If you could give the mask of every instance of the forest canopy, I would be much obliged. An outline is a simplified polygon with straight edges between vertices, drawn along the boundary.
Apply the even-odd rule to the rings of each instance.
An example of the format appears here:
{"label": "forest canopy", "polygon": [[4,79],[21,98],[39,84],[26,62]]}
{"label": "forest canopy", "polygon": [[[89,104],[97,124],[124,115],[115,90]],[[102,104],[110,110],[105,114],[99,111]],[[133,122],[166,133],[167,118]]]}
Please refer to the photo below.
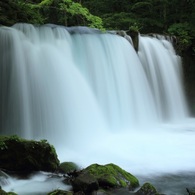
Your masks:
{"label": "forest canopy", "polygon": [[190,50],[195,54],[195,0],[171,0],[173,1],[165,0],[0,0],[0,24],[8,26],[18,22],[23,22],[37,24],[52,23],[67,26],[87,26],[95,28],[113,30],[127,30],[132,29],[144,33],[154,33],[167,34],[177,36],[180,43],[181,49]]}
{"label": "forest canopy", "polygon": [[50,23],[67,26],[76,26],[80,25],[83,26],[87,26],[95,28],[103,29],[102,19],[99,17],[91,14],[87,8],[82,6],[79,2],[74,1],[70,0],[4,0],[0,2],[0,20],[2,25],[11,25],[18,22],[23,22],[27,23],[40,24]]}
{"label": "forest canopy", "polygon": [[93,14],[98,16],[102,18],[104,27],[107,29],[120,29],[127,30],[130,28],[138,31],[145,34],[148,33],[156,33],[173,35],[178,37],[179,44],[180,46],[180,50],[185,50],[190,49],[195,55],[195,1],[193,0],[135,0],[87,0],[83,0],[83,5],[87,7],[91,12]]}

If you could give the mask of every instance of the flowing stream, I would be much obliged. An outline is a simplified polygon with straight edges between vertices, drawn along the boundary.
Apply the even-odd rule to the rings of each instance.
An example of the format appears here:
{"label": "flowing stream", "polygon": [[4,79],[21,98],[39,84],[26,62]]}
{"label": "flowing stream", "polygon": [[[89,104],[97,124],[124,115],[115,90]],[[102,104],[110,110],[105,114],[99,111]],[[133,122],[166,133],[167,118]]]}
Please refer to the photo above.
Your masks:
{"label": "flowing stream", "polygon": [[[163,38],[158,38],[139,36],[139,50],[137,54],[133,47],[125,38],[109,33],[102,33],[96,30],[83,27],[66,28],[59,26],[51,25],[35,26],[28,24],[17,24],[12,27],[0,27],[0,134],[15,134],[30,139],[46,139],[54,145],[61,161],[73,161],[84,167],[94,163],[106,164],[111,162],[116,164],[140,178],[152,178],[156,175],[186,173],[190,174],[195,172],[195,120],[189,116],[183,87],[182,66],[180,57],[176,55],[171,42]],[[194,185],[189,181],[190,187]],[[185,183],[188,178],[184,177]]]}

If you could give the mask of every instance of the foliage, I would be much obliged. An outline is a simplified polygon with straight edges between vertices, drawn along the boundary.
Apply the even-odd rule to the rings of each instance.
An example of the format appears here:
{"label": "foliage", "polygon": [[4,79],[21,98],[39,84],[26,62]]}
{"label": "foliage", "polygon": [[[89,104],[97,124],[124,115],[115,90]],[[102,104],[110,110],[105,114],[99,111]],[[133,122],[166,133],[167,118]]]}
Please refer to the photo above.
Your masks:
{"label": "foliage", "polygon": [[142,8],[145,10],[145,9],[149,9],[149,11],[152,7],[152,6],[151,2],[138,2],[134,4],[131,8],[131,10],[134,10]]}
{"label": "foliage", "polygon": [[44,0],[37,5],[41,6],[51,6],[53,4],[53,0]]}
{"label": "foliage", "polygon": [[44,22],[44,18],[41,15],[38,9],[34,7],[30,4],[22,0],[10,0],[6,1],[4,0],[0,2],[0,18],[1,24],[6,25],[11,25],[17,22],[22,22],[37,23],[41,24]]}
{"label": "foliage", "polygon": [[132,26],[135,26],[136,23],[137,28],[139,28],[140,30],[141,27],[139,23],[137,23],[137,20],[133,18],[131,14],[130,13],[120,12],[121,13],[107,14],[106,14],[102,16],[104,24],[104,26],[108,29],[122,30],[120,29],[126,30]]}
{"label": "foliage", "polygon": [[178,37],[179,50],[180,52],[187,49],[191,46],[193,37],[191,34],[192,32],[191,33],[191,28],[189,24],[190,23],[184,22],[186,23],[176,23],[170,26],[168,30],[169,34],[174,35]]}
{"label": "foliage", "polygon": [[129,30],[135,32],[139,32],[142,28],[142,26],[136,22],[134,22],[129,28]]}
{"label": "foliage", "polygon": [[[11,0],[7,1],[3,0],[3,2],[0,2],[0,18],[1,24],[6,25],[11,25],[18,22],[23,22],[37,24],[49,23],[53,23],[68,26],[80,25],[84,25],[89,26],[95,28],[103,29],[102,21],[100,17],[95,16],[91,14],[87,8],[83,7],[80,3],[69,0],[46,0],[38,1],[40,0],[35,1],[15,0],[11,1]],[[14,14],[12,13],[14,9]]]}
{"label": "foliage", "polygon": [[[65,17],[66,22],[64,23],[67,23],[67,17],[71,19],[72,21],[75,18],[78,22],[79,20],[81,24],[86,25],[90,27],[96,28],[103,29],[102,21],[101,18],[98,17],[91,14],[87,8],[83,7],[80,3],[76,3],[71,0],[62,0],[62,1],[60,4],[59,2],[60,10],[66,14]],[[76,19],[75,17],[76,15]]]}
{"label": "foliage", "polygon": [[195,0],[174,0],[170,1],[166,0],[92,0],[19,0],[0,0],[0,20],[2,25],[12,25],[18,22],[24,22],[36,24],[51,23],[68,26],[87,26],[100,29],[107,29],[126,30],[130,29],[135,31],[139,30],[142,33],[162,33],[174,35],[179,37],[180,50],[190,49],[193,53],[195,49]]}
{"label": "foliage", "polygon": [[161,33],[167,34],[171,33],[171,35],[178,36],[181,51],[182,50],[189,49],[193,52],[195,49],[195,0],[174,0],[170,1],[166,0],[130,0],[132,1],[124,0],[97,0],[83,0],[83,5],[89,8],[92,13],[98,16],[102,17],[105,28],[109,29],[126,30],[130,28],[137,30],[144,34],[147,33]]}

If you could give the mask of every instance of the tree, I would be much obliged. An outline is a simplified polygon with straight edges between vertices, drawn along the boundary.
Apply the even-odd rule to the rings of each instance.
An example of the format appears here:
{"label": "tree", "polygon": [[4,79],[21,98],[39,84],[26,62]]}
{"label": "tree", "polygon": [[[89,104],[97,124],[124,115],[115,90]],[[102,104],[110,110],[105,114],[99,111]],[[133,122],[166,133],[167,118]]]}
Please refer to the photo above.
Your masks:
{"label": "tree", "polygon": [[103,24],[101,18],[96,16],[92,15],[87,8],[83,7],[79,2],[75,2],[71,0],[33,0],[29,1],[23,0],[3,0],[0,4],[0,17],[2,24],[7,25],[11,25],[17,22],[23,22],[40,24],[45,23],[51,23],[63,25],[67,26],[80,25],[84,25],[96,28],[103,29]]}
{"label": "tree", "polygon": [[38,23],[43,23],[44,19],[43,18],[39,12],[39,10],[33,9],[31,5],[31,4],[26,3],[22,0],[3,0],[1,1],[0,2],[0,18],[1,24],[6,25],[11,25],[17,22],[21,22]]}
{"label": "tree", "polygon": [[95,28],[103,29],[103,26],[101,18],[96,16],[92,15],[87,8],[83,7],[80,3],[76,3],[71,0],[62,0],[60,4],[59,2],[60,10],[64,13],[64,17],[65,25],[68,25],[68,20],[70,24],[72,20],[73,22],[75,18],[77,22],[77,25],[86,25]]}

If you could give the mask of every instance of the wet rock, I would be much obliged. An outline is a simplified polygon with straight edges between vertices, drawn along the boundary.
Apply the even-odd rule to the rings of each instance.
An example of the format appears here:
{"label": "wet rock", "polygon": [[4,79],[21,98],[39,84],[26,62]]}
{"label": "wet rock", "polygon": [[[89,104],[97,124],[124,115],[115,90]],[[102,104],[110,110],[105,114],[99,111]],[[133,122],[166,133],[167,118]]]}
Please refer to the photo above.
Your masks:
{"label": "wet rock", "polygon": [[34,171],[45,171],[52,172],[56,170],[59,165],[59,160],[58,160],[56,152],[53,146],[49,144],[46,140],[36,141],[22,139],[16,136],[0,136],[0,168],[10,171],[20,172],[24,172],[26,173]]}
{"label": "wet rock", "polygon": [[93,191],[98,190],[99,186],[97,179],[92,175],[88,172],[86,171],[84,171],[80,173],[79,176],[74,179],[73,179],[72,183],[73,189],[76,193],[77,192],[81,191],[87,193],[91,193]]}
{"label": "wet rock", "polygon": [[99,189],[100,188],[105,189],[124,188],[133,189],[139,186],[139,182],[136,177],[127,172],[116,165],[114,164],[101,165],[95,164],[93,164],[81,171],[79,175],[75,178],[72,181],[73,190],[76,191],[81,191],[85,192],[90,193]]}
{"label": "wet rock", "polygon": [[1,189],[1,186],[0,189],[0,195],[18,195],[16,193],[12,192],[5,192],[5,191]]}
{"label": "wet rock", "polygon": [[70,173],[76,171],[80,170],[79,169],[78,165],[73,162],[65,162],[61,163],[58,169],[59,169],[59,172],[65,174]]}
{"label": "wet rock", "polygon": [[143,186],[134,194],[137,195],[159,195],[159,194],[155,188],[154,186],[149,183],[147,183],[143,184]]}

